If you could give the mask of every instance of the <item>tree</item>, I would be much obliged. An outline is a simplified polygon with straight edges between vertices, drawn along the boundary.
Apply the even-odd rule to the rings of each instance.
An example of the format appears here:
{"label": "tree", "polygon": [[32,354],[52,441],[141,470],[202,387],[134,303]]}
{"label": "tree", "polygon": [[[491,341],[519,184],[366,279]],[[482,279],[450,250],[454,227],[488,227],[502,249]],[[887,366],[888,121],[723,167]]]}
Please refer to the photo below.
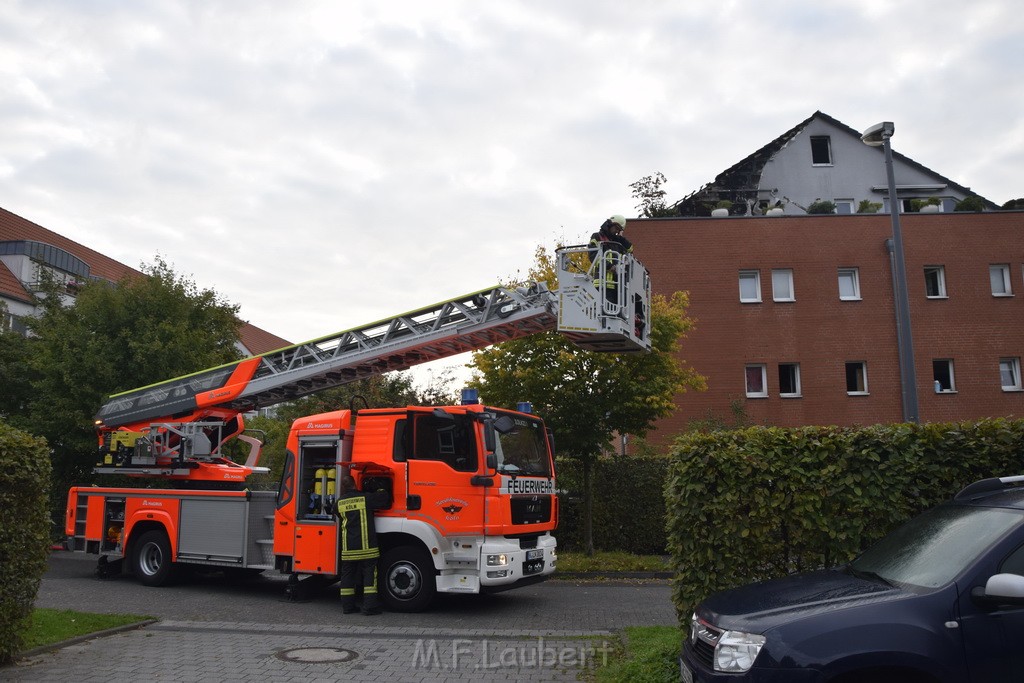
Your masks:
{"label": "tree", "polygon": [[676,215],[675,210],[667,207],[665,199],[666,191],[661,187],[668,180],[660,171],[644,177],[629,185],[632,189],[632,197],[640,201],[635,208],[639,211],[641,217],[651,218],[672,216]]}
{"label": "tree", "polygon": [[176,377],[237,359],[238,307],[224,301],[214,290],[200,290],[191,280],[178,276],[159,256],[153,265],[141,267],[145,275],[126,278],[115,285],[101,281],[87,283],[79,292],[73,306],[63,306],[54,289],[44,295],[42,316],[28,322],[33,335],[31,360],[33,394],[20,424],[33,433],[46,438],[52,450],[55,485],[84,479],[97,457],[93,417],[107,395]]}
{"label": "tree", "polygon": [[[0,388],[0,419],[6,419],[10,424],[14,425],[23,422],[32,391],[31,347],[33,340],[13,331],[0,331]],[[0,302],[0,309],[4,308]]]}
{"label": "tree", "polygon": [[[614,433],[646,436],[657,419],[669,415],[675,408],[674,396],[687,390],[704,390],[705,379],[676,358],[680,340],[694,327],[694,321],[687,317],[688,295],[678,291],[670,297],[654,296],[651,314],[652,353],[646,354],[614,355],[582,351],[558,333],[538,334],[506,342],[474,353],[472,365],[478,372],[470,383],[489,404],[512,407],[519,401],[530,401],[556,434],[560,451],[583,461],[585,508],[584,534],[588,553],[594,552],[590,520],[592,507],[590,482],[594,460],[610,446]],[[532,280],[545,281],[551,289],[555,288],[554,259],[543,247],[537,247],[535,264],[529,272]]]}
{"label": "tree", "polygon": [[1016,199],[1009,200],[1001,206],[1001,210],[1024,210],[1024,198],[1018,198]]}
{"label": "tree", "polygon": [[970,195],[961,200],[955,205],[954,210],[956,212],[977,212],[984,211],[986,208],[984,201],[979,197],[975,195]]}
{"label": "tree", "polygon": [[358,408],[398,407],[418,404],[421,400],[413,386],[411,377],[407,373],[393,372],[367,378],[321,391],[281,406],[276,411],[277,417],[289,425],[297,418],[353,407]]}

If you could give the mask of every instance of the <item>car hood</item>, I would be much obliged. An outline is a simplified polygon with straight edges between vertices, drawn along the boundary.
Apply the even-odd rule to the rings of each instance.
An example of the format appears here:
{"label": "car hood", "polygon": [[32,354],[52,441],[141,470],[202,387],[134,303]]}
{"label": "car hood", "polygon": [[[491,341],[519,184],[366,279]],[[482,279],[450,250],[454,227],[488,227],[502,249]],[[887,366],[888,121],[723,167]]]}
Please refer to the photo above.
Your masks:
{"label": "car hood", "polygon": [[752,584],[712,595],[699,606],[698,615],[719,628],[754,633],[763,633],[777,625],[806,617],[865,604],[898,599],[911,595],[907,591],[881,582],[858,578],[840,570],[826,570],[792,575],[774,580]]}

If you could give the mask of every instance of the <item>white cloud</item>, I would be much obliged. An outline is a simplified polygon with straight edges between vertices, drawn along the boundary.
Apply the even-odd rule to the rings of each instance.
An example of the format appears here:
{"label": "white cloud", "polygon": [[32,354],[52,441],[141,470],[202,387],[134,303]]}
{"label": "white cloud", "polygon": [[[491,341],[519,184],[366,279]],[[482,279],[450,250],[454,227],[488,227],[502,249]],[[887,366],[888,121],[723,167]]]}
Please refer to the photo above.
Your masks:
{"label": "white cloud", "polygon": [[535,246],[561,237],[585,239],[605,214],[634,212],[628,183],[657,170],[667,174],[670,197],[678,199],[819,109],[858,129],[884,119],[896,121],[895,149],[999,202],[1024,194],[1024,97],[1015,86],[1023,63],[1024,17],[1009,0],[981,0],[966,7],[951,0],[884,2],[871,0],[693,3],[522,0],[488,4],[461,0],[387,2],[153,0],[135,3],[34,0],[0,5],[0,205],[134,266],[159,254],[242,307],[242,315],[259,326],[297,342],[491,284],[528,266]]}

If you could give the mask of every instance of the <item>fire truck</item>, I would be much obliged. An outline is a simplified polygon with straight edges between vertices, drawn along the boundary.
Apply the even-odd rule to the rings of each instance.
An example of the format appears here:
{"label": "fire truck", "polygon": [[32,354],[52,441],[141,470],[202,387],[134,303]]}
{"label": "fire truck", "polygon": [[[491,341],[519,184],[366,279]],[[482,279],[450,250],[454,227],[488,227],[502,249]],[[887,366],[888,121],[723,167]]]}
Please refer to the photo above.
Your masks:
{"label": "fire truck", "polygon": [[[339,573],[339,524],[333,513],[338,481],[349,473],[362,491],[385,492],[389,505],[375,514],[381,554],[378,577],[384,603],[393,611],[413,612],[427,608],[437,593],[474,593],[503,590],[543,580],[555,571],[558,510],[551,438],[541,419],[522,405],[515,410],[484,406],[472,398],[457,406],[341,409],[294,420],[289,434],[280,482],[276,490],[251,490],[245,485],[250,475],[268,470],[258,465],[262,442],[244,429],[244,414],[345,383],[533,334],[558,330],[583,349],[620,353],[649,352],[650,279],[644,266],[630,255],[584,268],[586,247],[566,247],[557,252],[558,291],[537,282],[525,287],[492,287],[332,335],[109,397],[96,416],[100,460],[93,472],[148,479],[148,488],[80,486],[69,491],[65,523],[68,550],[98,555],[97,573],[104,577],[127,571],[148,587],[166,585],[188,568],[207,568],[241,575],[275,570],[288,576],[288,593],[295,598],[336,580]],[[236,439],[249,453],[229,459],[222,449]],[[619,283],[618,292],[602,290],[609,280]],[[618,269],[612,278],[605,277],[604,268]]]}

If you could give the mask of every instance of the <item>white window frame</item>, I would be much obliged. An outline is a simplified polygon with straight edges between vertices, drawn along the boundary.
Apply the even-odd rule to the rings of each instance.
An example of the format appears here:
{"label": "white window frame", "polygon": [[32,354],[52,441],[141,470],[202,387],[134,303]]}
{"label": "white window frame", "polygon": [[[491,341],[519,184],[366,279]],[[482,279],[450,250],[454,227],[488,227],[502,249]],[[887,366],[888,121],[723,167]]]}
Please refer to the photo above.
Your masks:
{"label": "white window frame", "polygon": [[[933,359],[933,380],[935,393],[957,393],[953,359],[947,359],[941,358],[939,359]],[[935,378],[935,366],[938,364],[944,364],[949,381],[949,388],[942,387],[939,379]]]}
{"label": "white window frame", "polygon": [[[741,303],[762,303],[760,280],[760,270],[739,270],[739,290]],[[744,298],[743,284],[745,280],[752,280],[756,291],[756,298]]]}
{"label": "white window frame", "polygon": [[[795,295],[793,269],[772,269],[772,289],[773,301],[778,302],[791,302],[795,301]],[[788,288],[788,297],[778,295],[777,278],[781,279]]]}
{"label": "white window frame", "polygon": [[[1000,371],[1000,379],[1001,387],[1004,392],[1019,392],[1024,390],[1024,386],[1022,386],[1020,357],[1007,357],[1000,359],[999,363]],[[1006,382],[1009,378],[1009,383]]]}
{"label": "white window frame", "polygon": [[[945,279],[945,267],[941,265],[924,266],[925,284],[925,290],[926,298],[931,299],[944,299],[948,298]],[[937,277],[936,282],[938,290],[938,294],[928,294],[928,278],[930,273],[935,273]]]}
{"label": "white window frame", "polygon": [[852,199],[836,199],[834,202],[836,206],[836,214],[846,215],[855,213],[856,211],[855,201]]}
{"label": "white window frame", "polygon": [[[766,364],[746,364],[744,370],[744,381],[746,396],[748,398],[764,398],[768,397]],[[760,370],[760,376],[761,390],[759,391],[752,389],[749,379],[751,370]]]}
{"label": "white window frame", "polygon": [[[802,396],[802,390],[800,374],[800,363],[779,363],[778,367],[779,371],[779,396],[783,398],[797,398]],[[782,376],[784,367],[792,368],[793,382],[794,392],[783,392],[784,385]]]}
{"label": "white window frame", "polygon": [[[847,386],[847,395],[855,396],[868,395],[869,391],[867,367],[866,361],[846,361],[844,364],[844,382]],[[860,367],[863,384],[863,390],[850,390],[847,380],[850,365],[859,365]]]}
{"label": "white window frame", "polygon": [[[859,285],[859,268],[853,267],[844,267],[838,269],[839,296],[840,300],[847,301],[854,301],[861,300],[861,295]],[[844,276],[848,276],[852,284],[853,296],[844,296],[843,291],[842,284]]]}
{"label": "white window frame", "polygon": [[1011,270],[1010,264],[1005,264],[992,264],[989,269],[991,289],[994,297],[1013,297]]}

